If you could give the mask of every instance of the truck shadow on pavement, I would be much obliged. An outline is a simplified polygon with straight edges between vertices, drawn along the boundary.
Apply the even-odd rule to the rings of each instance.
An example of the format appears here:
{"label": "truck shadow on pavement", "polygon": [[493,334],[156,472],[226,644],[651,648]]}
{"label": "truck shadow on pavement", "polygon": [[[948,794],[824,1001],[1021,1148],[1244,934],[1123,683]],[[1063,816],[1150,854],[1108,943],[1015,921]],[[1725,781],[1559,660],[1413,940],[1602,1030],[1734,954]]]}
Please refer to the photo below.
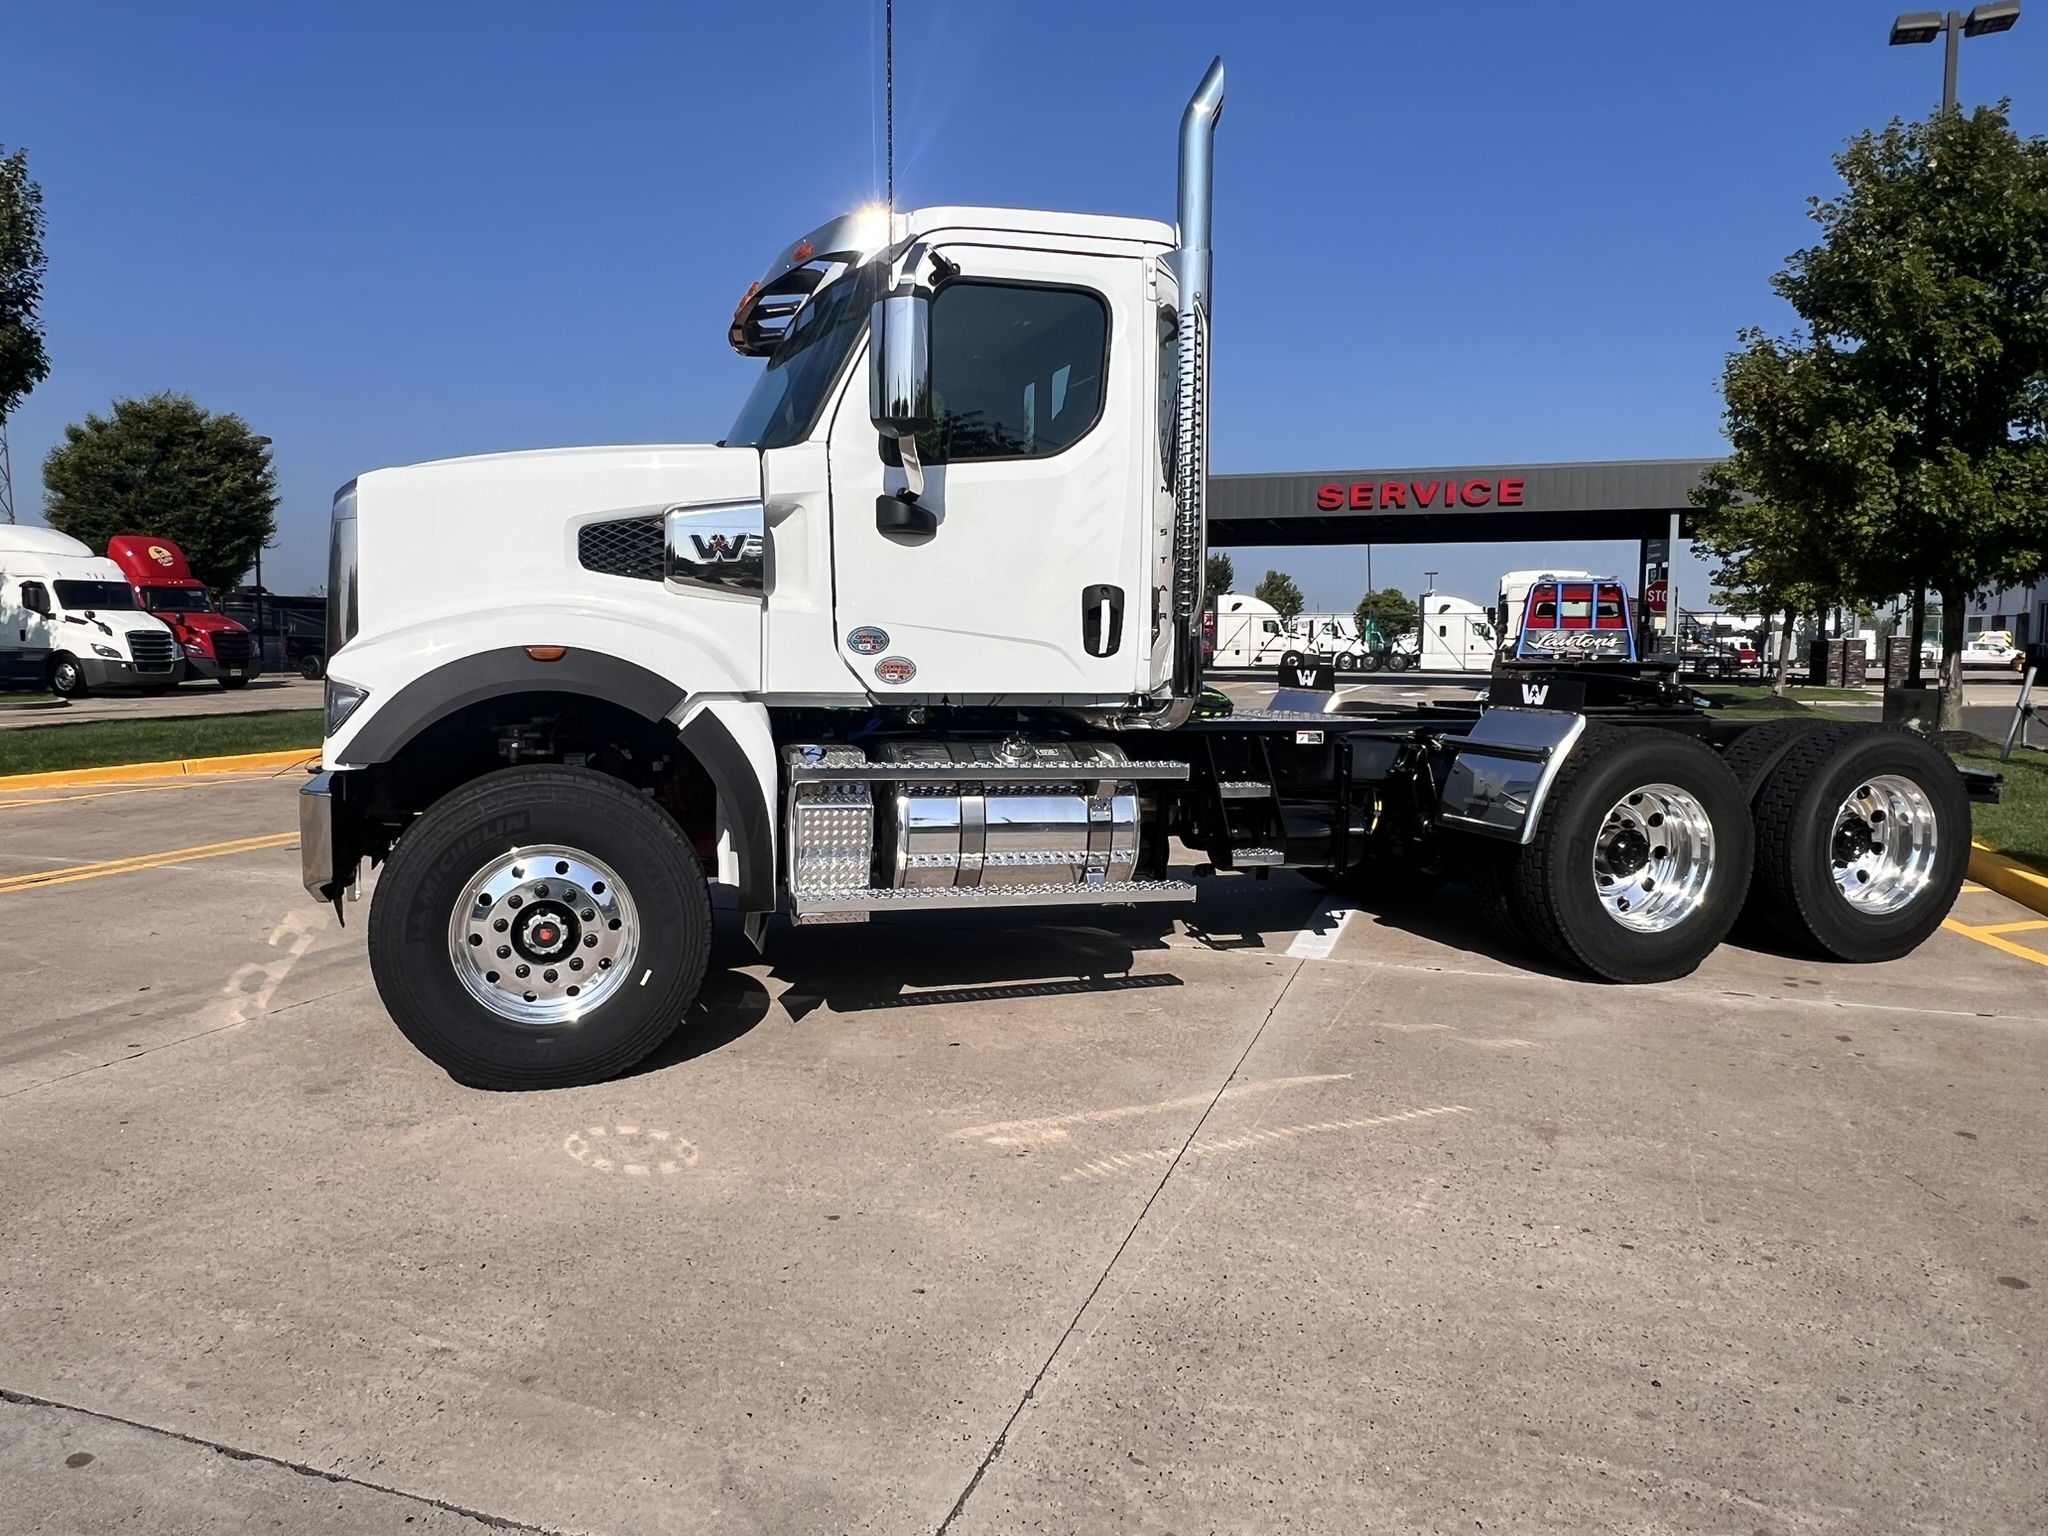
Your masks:
{"label": "truck shadow on pavement", "polygon": [[[820,1010],[840,1014],[1024,998],[1076,996],[1181,987],[1184,981],[1172,973],[1133,970],[1138,953],[1168,950],[1175,921],[1159,909],[1114,909],[1090,914],[1091,922],[1053,925],[1033,920],[1029,911],[963,915],[941,925],[928,918],[886,918],[863,924],[798,929],[782,917],[771,924],[766,957],[759,955],[741,934],[735,913],[718,909],[712,953],[702,991],[674,1036],[628,1072],[628,1076],[660,1071],[724,1049],[748,1034],[778,1006],[798,1024]],[[787,984],[776,994],[771,982]]]}

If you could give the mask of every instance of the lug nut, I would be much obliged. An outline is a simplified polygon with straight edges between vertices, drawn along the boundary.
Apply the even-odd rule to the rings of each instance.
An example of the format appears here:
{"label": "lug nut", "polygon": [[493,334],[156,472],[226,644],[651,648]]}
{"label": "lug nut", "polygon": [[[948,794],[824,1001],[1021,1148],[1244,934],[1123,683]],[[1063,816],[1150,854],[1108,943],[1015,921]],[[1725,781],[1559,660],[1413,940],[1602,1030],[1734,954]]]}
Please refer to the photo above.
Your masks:
{"label": "lug nut", "polygon": [[569,962],[569,968],[573,971],[580,971],[583,967],[583,960],[579,957],[574,957]]}
{"label": "lug nut", "polygon": [[511,951],[509,945],[499,945],[496,949],[496,954],[498,958],[503,959],[509,958]]}
{"label": "lug nut", "polygon": [[530,968],[523,963],[515,967],[515,975],[520,978],[525,979],[529,974]]}
{"label": "lug nut", "polygon": [[494,931],[501,932],[505,932],[509,925],[507,919],[499,918],[494,921],[493,926]]}
{"label": "lug nut", "polygon": [[533,894],[538,898],[546,898],[549,894],[549,888],[545,882],[540,882],[535,885]]}
{"label": "lug nut", "polygon": [[543,980],[549,983],[555,983],[558,979],[558,974],[555,969],[550,968],[543,972]]}

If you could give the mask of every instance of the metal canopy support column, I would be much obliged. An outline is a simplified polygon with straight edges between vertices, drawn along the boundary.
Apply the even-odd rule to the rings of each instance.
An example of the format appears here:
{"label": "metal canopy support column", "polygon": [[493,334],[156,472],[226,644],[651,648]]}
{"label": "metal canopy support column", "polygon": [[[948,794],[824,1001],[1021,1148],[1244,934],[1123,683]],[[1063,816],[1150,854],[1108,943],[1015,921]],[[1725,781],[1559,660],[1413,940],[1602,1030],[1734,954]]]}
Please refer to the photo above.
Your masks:
{"label": "metal canopy support column", "polygon": [[1675,510],[1670,513],[1667,552],[1666,598],[1667,632],[1672,638],[1674,651],[1678,648],[1680,633],[1679,585],[1676,574],[1681,518],[1680,513]]}

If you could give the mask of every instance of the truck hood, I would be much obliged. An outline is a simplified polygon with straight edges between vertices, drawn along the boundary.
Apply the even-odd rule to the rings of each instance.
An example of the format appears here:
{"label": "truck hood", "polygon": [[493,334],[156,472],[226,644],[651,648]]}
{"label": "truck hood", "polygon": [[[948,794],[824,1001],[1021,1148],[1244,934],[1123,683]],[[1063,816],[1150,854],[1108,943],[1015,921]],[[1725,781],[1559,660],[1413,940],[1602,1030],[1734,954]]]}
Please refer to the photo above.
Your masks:
{"label": "truck hood", "polygon": [[756,448],[709,445],[648,445],[524,451],[430,462],[363,474],[356,482],[356,547],[360,633],[366,638],[402,626],[430,626],[439,614],[473,612],[475,592],[487,591],[505,604],[558,604],[573,590],[606,580],[582,563],[580,532],[591,524],[655,518],[672,506],[760,499],[762,483],[761,455]]}

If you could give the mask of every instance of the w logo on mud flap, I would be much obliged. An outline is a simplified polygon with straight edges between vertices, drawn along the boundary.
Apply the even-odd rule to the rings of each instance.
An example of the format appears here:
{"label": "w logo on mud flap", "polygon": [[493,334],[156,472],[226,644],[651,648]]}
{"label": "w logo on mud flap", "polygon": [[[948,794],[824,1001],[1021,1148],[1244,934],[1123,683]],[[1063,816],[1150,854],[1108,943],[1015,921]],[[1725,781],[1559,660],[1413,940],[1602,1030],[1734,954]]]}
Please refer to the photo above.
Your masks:
{"label": "w logo on mud flap", "polygon": [[1522,703],[1530,707],[1542,707],[1548,699],[1551,684],[1524,682],[1521,686]]}

